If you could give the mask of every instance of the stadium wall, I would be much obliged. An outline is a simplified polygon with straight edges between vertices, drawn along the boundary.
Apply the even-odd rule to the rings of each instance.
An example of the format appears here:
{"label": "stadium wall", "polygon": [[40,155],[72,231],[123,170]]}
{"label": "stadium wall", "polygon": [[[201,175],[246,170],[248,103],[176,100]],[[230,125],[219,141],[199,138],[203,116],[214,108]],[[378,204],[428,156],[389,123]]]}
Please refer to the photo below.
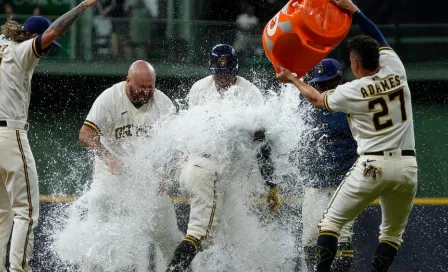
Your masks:
{"label": "stadium wall", "polygon": [[[79,130],[94,100],[103,90],[124,79],[124,77],[59,76],[45,75],[38,75],[33,78],[33,92],[30,110],[30,128],[29,135],[34,154],[36,158],[42,194],[74,194],[74,188],[80,184],[71,184],[68,177],[80,177],[80,173],[88,174],[88,170],[84,171],[86,161],[84,151],[78,143],[78,136]],[[410,85],[413,96],[413,102],[416,144],[419,167],[419,180],[420,184],[418,197],[433,198],[441,198],[448,197],[448,184],[447,180],[448,164],[448,141],[448,121],[445,116],[448,109],[448,94],[445,89],[448,82],[432,81],[413,81]],[[158,78],[157,86],[175,101],[183,99],[196,78],[170,78]],[[265,83],[275,82],[273,78],[264,78]],[[253,74],[248,73],[244,76],[252,78]],[[259,86],[264,83],[254,79]]]}
{"label": "stadium wall", "polygon": [[[60,75],[36,75],[33,81],[33,92],[30,110],[30,128],[29,135],[37,165],[40,181],[41,203],[42,214],[40,228],[49,224],[49,215],[57,205],[64,205],[72,200],[74,195],[79,194],[82,185],[90,176],[90,169],[86,155],[77,140],[79,129],[93,101],[103,90],[125,77],[64,76]],[[448,144],[446,140],[448,135],[448,121],[446,117],[448,96],[444,88],[448,82],[430,81],[415,81],[410,84],[413,95],[415,129],[419,168],[419,190],[415,208],[411,214],[409,226],[404,236],[405,242],[391,271],[399,272],[448,271],[448,242],[446,238],[448,205],[448,184],[447,180]],[[368,264],[375,247],[379,224],[381,219],[379,206],[374,204],[361,215],[355,228],[355,245],[357,249],[355,265],[352,271],[368,271]],[[64,271],[53,256],[46,256],[49,238],[38,228],[36,240],[36,249],[33,260],[35,271]],[[173,100],[182,99],[197,77],[183,78],[163,77],[158,79],[158,87],[169,95]],[[179,209],[180,227],[185,229],[188,207],[181,201],[176,204]],[[274,82],[273,78],[267,78],[264,82]],[[252,78],[253,74],[246,72],[245,76]]]}

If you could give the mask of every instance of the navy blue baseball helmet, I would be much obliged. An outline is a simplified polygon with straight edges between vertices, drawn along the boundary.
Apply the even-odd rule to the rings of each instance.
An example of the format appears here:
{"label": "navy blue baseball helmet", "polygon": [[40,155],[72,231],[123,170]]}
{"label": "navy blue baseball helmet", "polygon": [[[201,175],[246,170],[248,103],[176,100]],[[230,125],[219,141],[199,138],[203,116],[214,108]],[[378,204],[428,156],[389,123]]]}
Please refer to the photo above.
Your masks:
{"label": "navy blue baseball helmet", "polygon": [[332,58],[327,58],[322,60],[319,64],[314,67],[313,72],[313,79],[309,82],[312,83],[317,82],[321,82],[333,79],[337,76],[343,76],[343,73],[341,64],[336,60]]}
{"label": "navy blue baseball helmet", "polygon": [[227,44],[218,44],[212,48],[210,55],[209,65],[211,74],[234,75],[238,74],[238,58],[235,51],[233,47]]}
{"label": "navy blue baseball helmet", "polygon": [[[28,32],[33,34],[37,34],[39,35],[45,32],[51,24],[51,21],[50,21],[44,17],[40,16],[33,16],[28,18],[25,22],[23,26],[23,31]],[[53,45],[60,46],[59,42],[53,41]]]}

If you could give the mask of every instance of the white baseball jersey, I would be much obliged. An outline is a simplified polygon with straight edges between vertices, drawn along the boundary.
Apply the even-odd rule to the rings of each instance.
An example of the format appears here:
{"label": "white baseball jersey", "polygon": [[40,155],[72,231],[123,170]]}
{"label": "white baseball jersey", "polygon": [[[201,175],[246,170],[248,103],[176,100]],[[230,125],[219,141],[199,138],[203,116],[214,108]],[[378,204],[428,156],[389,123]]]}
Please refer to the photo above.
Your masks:
{"label": "white baseball jersey", "polygon": [[131,137],[147,136],[152,125],[159,120],[175,113],[175,108],[171,100],[163,93],[156,89],[152,99],[138,109],[132,104],[127,96],[125,88],[126,82],[124,81],[114,85],[110,88],[104,91],[95,101],[84,123],[99,132],[101,136],[100,138],[101,142],[109,151],[118,156],[129,154],[126,150],[125,139]]}
{"label": "white baseball jersey", "polygon": [[[39,221],[39,195],[37,171],[35,161],[29,143],[26,130],[13,127],[0,127],[0,170],[8,175],[0,175],[0,197],[1,201],[0,208],[0,213],[4,215],[0,223],[0,232],[4,234],[0,240],[0,244],[7,245],[12,226],[14,221],[9,255],[10,271],[31,271],[29,264],[34,249],[34,231]],[[19,43],[13,42],[0,35],[0,120],[18,121],[27,122],[31,91],[31,82],[33,71],[39,60],[38,48],[35,43],[36,39],[32,39]],[[0,248],[0,271],[5,271],[6,248]]]}
{"label": "white baseball jersey", "polygon": [[31,81],[34,69],[38,63],[40,56],[37,50],[36,44],[37,38],[18,43],[6,39],[4,35],[0,35],[0,95],[1,99],[0,106],[0,120],[14,120],[27,121],[31,92]]}
{"label": "white baseball jersey", "polygon": [[213,77],[210,75],[196,82],[192,87],[189,93],[188,98],[189,107],[191,107],[199,105],[203,105],[211,101],[234,97],[241,101],[247,101],[251,105],[260,105],[264,102],[263,97],[259,89],[253,84],[244,78],[239,76],[235,77],[237,78],[235,83],[232,87],[225,91],[221,94],[217,89]]}
{"label": "white baseball jersey", "polygon": [[401,149],[402,150],[414,150],[415,146],[412,105],[411,104],[411,95],[407,80],[405,69],[398,55],[390,47],[382,47],[380,53],[380,68],[378,73],[338,86],[334,91],[330,91],[326,93],[324,101],[325,107],[331,112],[344,112],[348,114],[348,119],[353,136],[358,144],[358,154],[380,151]]}
{"label": "white baseball jersey", "polygon": [[[209,238],[213,236],[216,231],[216,227],[222,216],[224,191],[218,184],[223,184],[225,183],[215,182],[218,176],[219,168],[213,160],[200,155],[190,154],[188,160],[181,171],[179,181],[181,193],[188,199],[191,206],[190,215],[190,219],[188,224],[187,237],[191,241],[191,237],[202,241],[203,247],[207,243]],[[250,106],[255,106],[263,104],[263,97],[259,89],[254,84],[243,78],[238,75],[235,84],[225,91],[221,93],[217,90],[213,76],[208,76],[196,82],[192,87],[188,96],[189,107],[202,106],[214,101],[221,101],[225,99],[236,99]],[[217,190],[220,193],[216,194]]]}

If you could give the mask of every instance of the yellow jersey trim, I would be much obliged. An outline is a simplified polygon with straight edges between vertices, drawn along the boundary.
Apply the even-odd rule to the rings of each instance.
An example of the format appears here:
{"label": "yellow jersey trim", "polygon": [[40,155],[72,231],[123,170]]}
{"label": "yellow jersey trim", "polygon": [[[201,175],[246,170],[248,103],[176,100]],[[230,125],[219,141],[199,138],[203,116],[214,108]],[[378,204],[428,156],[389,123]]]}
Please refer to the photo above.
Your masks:
{"label": "yellow jersey trim", "polygon": [[96,131],[100,134],[101,134],[101,130],[99,129],[97,125],[90,121],[86,120],[85,122],[84,120],[84,125],[88,126],[95,130]]}
{"label": "yellow jersey trim", "polygon": [[36,39],[35,37],[32,43],[32,47],[34,55],[38,58],[40,58],[43,56],[41,55],[40,55],[37,49],[37,43],[36,45],[37,40],[37,36]]}
{"label": "yellow jersey trim", "polygon": [[394,50],[389,46],[381,46],[380,48],[379,46],[379,51],[386,50]]}
{"label": "yellow jersey trim", "polygon": [[325,92],[324,99],[324,106],[327,110],[328,111],[331,113],[334,113],[330,108],[328,104],[328,99],[327,101],[329,93],[335,91],[333,90],[332,90],[330,91]]}

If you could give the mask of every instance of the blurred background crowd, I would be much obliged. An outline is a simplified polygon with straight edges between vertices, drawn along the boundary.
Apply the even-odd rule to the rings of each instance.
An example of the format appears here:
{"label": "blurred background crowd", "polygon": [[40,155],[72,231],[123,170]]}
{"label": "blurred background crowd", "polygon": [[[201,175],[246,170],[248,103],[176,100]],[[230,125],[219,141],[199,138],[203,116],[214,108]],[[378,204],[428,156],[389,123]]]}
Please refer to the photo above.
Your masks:
{"label": "blurred background crowd", "polygon": [[[194,55],[199,55],[214,43],[223,41],[232,44],[243,59],[247,57],[261,57],[263,53],[260,36],[265,24],[288,2],[281,0],[234,0],[218,1],[196,0],[102,0],[90,14],[86,15],[84,25],[91,24],[93,28],[87,31],[83,25],[65,44],[66,51],[63,59],[73,59],[82,56],[85,61],[94,58],[108,60],[142,58],[161,59],[166,58],[181,61],[195,60]],[[436,0],[428,0],[423,4],[416,1],[401,0],[391,1],[382,1],[358,0],[357,4],[375,23],[384,25],[448,23],[448,19]],[[30,14],[47,16],[54,19],[76,4],[76,0],[3,0],[1,6],[4,19],[12,16],[20,21]],[[92,39],[86,39],[86,35],[91,35]]]}

